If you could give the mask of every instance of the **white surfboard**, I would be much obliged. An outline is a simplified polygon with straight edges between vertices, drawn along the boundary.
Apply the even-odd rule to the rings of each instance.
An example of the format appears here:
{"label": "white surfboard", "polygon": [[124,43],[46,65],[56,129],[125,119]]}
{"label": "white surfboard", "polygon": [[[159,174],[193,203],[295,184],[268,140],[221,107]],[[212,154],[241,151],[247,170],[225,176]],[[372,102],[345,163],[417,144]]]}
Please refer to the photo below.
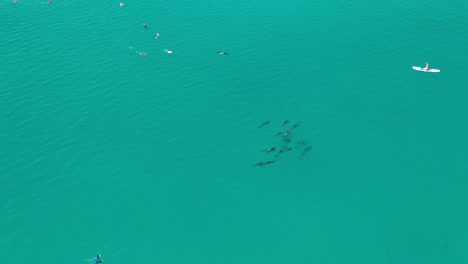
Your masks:
{"label": "white surfboard", "polygon": [[416,66],[414,66],[411,68],[418,71],[429,72],[440,72],[440,70],[438,69],[431,69],[431,68],[426,70],[425,68]]}

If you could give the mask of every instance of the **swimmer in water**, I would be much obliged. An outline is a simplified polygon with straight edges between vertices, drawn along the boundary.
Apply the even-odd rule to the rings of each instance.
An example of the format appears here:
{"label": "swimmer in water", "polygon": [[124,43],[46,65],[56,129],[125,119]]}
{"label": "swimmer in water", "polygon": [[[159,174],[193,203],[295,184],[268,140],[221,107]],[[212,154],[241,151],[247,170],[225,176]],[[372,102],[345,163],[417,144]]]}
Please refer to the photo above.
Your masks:
{"label": "swimmer in water", "polygon": [[121,2],[120,5],[120,6],[124,6],[125,4]]}
{"label": "swimmer in water", "polygon": [[426,64],[426,65],[424,69],[425,71],[426,69],[426,71],[430,69],[430,65],[427,61]]}
{"label": "swimmer in water", "polygon": [[142,25],[146,28],[150,27],[149,26],[149,25],[145,23]]}
{"label": "swimmer in water", "polygon": [[291,121],[287,120],[286,121],[285,120],[283,124],[282,127],[290,122]]}
{"label": "swimmer in water", "polygon": [[283,135],[286,136],[290,135],[292,131],[290,130],[288,131]]}
{"label": "swimmer in water", "polygon": [[169,49],[164,49],[165,52],[169,54],[173,53],[175,51],[167,50]]}
{"label": "swimmer in water", "polygon": [[139,52],[137,53],[141,56],[147,56],[148,54],[147,53]]}
{"label": "swimmer in water", "polygon": [[283,132],[279,132],[275,135],[277,136],[283,134]]}
{"label": "swimmer in water", "polygon": [[260,128],[270,123],[269,119],[268,121],[263,122],[261,126],[258,127]]}
{"label": "swimmer in water", "polygon": [[18,3],[19,1],[18,0],[14,0],[13,3]]}
{"label": "swimmer in water", "polygon": [[49,4],[53,2],[50,0],[41,4]]}
{"label": "swimmer in water", "polygon": [[222,51],[218,51],[217,53],[221,55],[228,55],[230,54]]}
{"label": "swimmer in water", "polygon": [[154,38],[160,38],[160,34],[158,33],[157,32]]}

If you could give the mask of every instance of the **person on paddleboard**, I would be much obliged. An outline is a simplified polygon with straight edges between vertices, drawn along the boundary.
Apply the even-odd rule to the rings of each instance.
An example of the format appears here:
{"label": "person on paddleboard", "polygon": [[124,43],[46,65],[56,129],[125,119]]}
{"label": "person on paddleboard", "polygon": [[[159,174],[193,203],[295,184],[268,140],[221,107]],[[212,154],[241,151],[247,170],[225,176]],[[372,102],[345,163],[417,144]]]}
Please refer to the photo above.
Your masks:
{"label": "person on paddleboard", "polygon": [[430,65],[427,61],[426,63],[426,68],[425,66],[424,70],[429,70],[430,69]]}

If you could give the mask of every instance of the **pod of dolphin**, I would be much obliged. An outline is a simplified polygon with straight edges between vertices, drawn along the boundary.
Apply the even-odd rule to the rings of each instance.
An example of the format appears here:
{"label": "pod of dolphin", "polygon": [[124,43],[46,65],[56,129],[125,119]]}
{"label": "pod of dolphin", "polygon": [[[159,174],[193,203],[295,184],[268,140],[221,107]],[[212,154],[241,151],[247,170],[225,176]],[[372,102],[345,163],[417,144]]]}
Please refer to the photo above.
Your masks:
{"label": "pod of dolphin", "polygon": [[[267,161],[251,165],[254,167],[261,167],[267,165],[273,164],[273,163],[277,162],[278,158],[283,155],[292,150],[297,149],[301,151],[298,157],[300,159],[304,157],[312,148],[310,145],[307,145],[307,141],[303,140],[297,141],[293,148],[293,135],[293,131],[301,125],[301,121],[297,123],[288,129],[289,123],[290,125],[290,120],[286,120],[280,127],[281,131],[277,132],[276,137],[280,138],[280,147],[274,146],[266,149],[262,151],[269,155],[273,155],[270,153],[277,153],[274,155],[274,159]],[[271,124],[269,119],[261,124],[258,128],[263,128],[263,127]]]}

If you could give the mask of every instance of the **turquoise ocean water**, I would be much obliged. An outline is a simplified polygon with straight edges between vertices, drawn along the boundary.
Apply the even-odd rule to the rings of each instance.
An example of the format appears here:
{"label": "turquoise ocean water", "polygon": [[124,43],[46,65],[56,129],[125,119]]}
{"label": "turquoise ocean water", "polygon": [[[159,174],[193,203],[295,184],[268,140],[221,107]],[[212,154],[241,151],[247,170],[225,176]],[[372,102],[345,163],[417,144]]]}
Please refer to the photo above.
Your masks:
{"label": "turquoise ocean water", "polygon": [[[210,1],[128,1],[122,8],[117,1],[57,1],[42,5],[40,0],[1,1],[0,5],[0,67],[0,256],[2,263],[81,263],[101,252],[109,264],[140,263],[194,264],[275,263],[467,263],[468,231],[468,155],[468,131],[466,50],[468,39],[467,1],[381,1],[369,0],[347,1]],[[443,72],[434,74],[412,71],[411,66],[423,66],[426,61]],[[277,132],[284,132],[301,121],[286,141]],[[257,168],[251,165],[276,159],[276,163]],[[274,158],[284,145],[293,149]],[[260,152],[274,145],[276,153]],[[228,56],[217,55],[217,51],[230,52]],[[261,128],[257,127],[268,119],[271,123]],[[173,54],[163,53],[164,49],[174,50]],[[147,52],[148,56],[140,56],[135,52]],[[153,39],[157,31],[162,38]]]}

